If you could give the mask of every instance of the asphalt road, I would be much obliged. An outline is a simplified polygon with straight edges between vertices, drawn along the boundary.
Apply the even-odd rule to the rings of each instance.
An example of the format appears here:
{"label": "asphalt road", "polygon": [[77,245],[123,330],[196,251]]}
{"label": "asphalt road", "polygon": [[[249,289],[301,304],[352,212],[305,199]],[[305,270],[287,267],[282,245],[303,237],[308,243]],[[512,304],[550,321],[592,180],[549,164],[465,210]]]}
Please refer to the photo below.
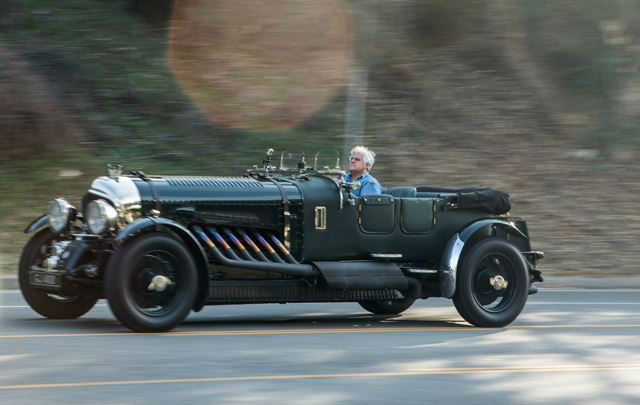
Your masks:
{"label": "asphalt road", "polygon": [[17,291],[0,291],[0,404],[374,404],[640,404],[640,290],[546,290],[530,298],[524,312],[509,328],[480,330],[463,322],[448,299],[422,300],[400,317],[371,316],[355,304],[303,304],[206,307],[173,332],[162,334],[133,334],[116,322],[103,300],[79,321],[47,321],[29,309]]}

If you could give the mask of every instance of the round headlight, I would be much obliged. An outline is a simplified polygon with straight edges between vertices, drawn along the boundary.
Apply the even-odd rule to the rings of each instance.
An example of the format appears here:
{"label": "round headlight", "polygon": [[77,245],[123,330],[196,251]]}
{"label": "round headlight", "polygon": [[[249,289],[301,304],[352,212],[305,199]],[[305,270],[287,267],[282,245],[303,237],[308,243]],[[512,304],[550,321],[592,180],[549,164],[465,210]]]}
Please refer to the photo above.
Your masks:
{"label": "round headlight", "polygon": [[76,209],[65,200],[60,198],[53,200],[48,203],[48,219],[50,228],[57,233],[62,232],[68,225],[70,221],[75,215]]}
{"label": "round headlight", "polygon": [[108,231],[115,229],[117,222],[118,214],[115,208],[103,200],[94,200],[89,203],[86,210],[84,218],[90,232],[94,234],[102,234]]}

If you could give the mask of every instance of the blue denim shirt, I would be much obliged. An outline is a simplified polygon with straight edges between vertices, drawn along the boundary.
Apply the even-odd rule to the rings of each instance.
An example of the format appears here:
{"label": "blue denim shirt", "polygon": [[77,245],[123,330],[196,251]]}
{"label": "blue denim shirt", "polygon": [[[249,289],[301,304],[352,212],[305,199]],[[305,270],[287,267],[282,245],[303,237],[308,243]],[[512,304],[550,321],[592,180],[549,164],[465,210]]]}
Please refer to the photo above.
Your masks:
{"label": "blue denim shirt", "polygon": [[[364,174],[354,181],[357,182],[361,185],[358,189],[353,191],[353,195],[359,197],[370,195],[382,194],[382,188],[380,184],[374,177],[369,174],[369,171]],[[348,174],[345,178],[345,182],[351,182],[351,174]]]}

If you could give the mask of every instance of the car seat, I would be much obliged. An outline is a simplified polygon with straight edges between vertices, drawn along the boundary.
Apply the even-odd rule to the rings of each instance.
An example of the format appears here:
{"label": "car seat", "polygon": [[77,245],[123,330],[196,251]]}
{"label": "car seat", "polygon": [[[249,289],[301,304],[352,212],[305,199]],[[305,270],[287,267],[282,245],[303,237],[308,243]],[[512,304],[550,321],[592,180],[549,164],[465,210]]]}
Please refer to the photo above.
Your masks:
{"label": "car seat", "polygon": [[408,186],[403,186],[399,187],[395,187],[384,190],[383,193],[389,195],[399,198],[416,198],[417,192],[416,187]]}

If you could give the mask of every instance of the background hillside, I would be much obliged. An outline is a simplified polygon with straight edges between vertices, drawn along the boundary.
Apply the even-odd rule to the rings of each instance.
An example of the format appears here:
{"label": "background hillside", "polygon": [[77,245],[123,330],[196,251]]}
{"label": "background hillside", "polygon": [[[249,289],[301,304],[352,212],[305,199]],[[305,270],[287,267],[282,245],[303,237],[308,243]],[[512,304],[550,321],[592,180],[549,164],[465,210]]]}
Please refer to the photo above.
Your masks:
{"label": "background hillside", "polygon": [[249,165],[259,163],[266,148],[303,150],[309,155],[324,147],[343,151],[356,143],[365,143],[379,154],[373,173],[385,185],[493,186],[511,193],[515,214],[527,217],[535,248],[546,251],[548,274],[637,274],[636,258],[640,239],[640,217],[638,213],[640,130],[640,4],[624,0],[404,0],[248,1],[126,0],[3,0],[0,32],[0,272],[14,273],[20,248],[26,239],[21,229],[46,209],[46,202],[53,197],[80,198],[93,177],[105,173],[105,162],[121,162],[127,168],[158,174],[238,174]]}

